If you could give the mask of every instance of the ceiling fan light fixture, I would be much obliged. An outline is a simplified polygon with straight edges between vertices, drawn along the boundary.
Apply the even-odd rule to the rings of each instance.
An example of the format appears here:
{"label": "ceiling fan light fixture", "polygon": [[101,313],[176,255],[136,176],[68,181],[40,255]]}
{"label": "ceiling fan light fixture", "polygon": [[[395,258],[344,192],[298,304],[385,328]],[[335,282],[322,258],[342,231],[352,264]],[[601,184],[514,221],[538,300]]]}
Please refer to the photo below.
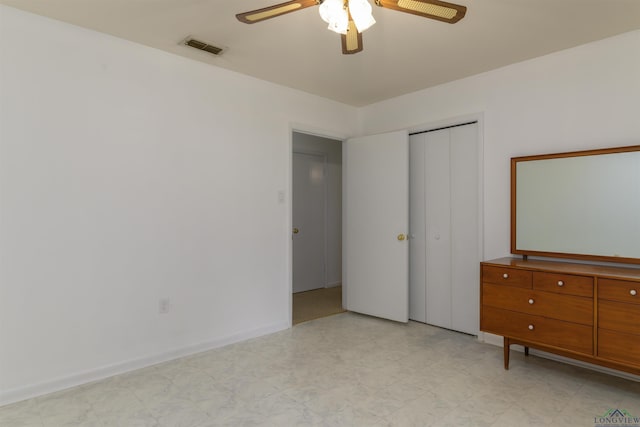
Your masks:
{"label": "ceiling fan light fixture", "polygon": [[322,19],[329,24],[328,29],[340,34],[346,34],[347,32],[349,20],[346,3],[342,0],[324,0],[319,8],[319,12]]}
{"label": "ceiling fan light fixture", "polygon": [[[369,0],[290,0],[283,3],[277,4],[264,8],[237,14],[235,15],[239,21],[248,24],[258,22],[287,14],[291,12],[319,5],[319,13],[322,19],[329,24],[328,29],[337,33],[341,34],[342,48],[342,54],[353,54],[363,50],[362,39],[362,32],[376,23]],[[373,0],[377,6],[444,22],[451,24],[458,22],[466,15],[467,7],[441,0]]]}
{"label": "ceiling fan light fixture", "polygon": [[361,33],[372,26],[376,22],[372,14],[372,7],[367,0],[349,0],[348,5],[349,11],[357,29],[357,31]]}

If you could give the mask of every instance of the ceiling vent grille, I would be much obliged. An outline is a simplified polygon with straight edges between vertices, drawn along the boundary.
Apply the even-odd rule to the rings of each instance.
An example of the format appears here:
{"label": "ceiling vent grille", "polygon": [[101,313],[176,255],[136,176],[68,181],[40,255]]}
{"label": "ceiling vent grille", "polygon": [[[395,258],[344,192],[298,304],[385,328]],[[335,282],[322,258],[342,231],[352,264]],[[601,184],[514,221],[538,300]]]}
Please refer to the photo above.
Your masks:
{"label": "ceiling vent grille", "polygon": [[210,53],[216,56],[220,56],[227,48],[217,46],[188,37],[188,38],[183,41],[184,44],[191,47]]}

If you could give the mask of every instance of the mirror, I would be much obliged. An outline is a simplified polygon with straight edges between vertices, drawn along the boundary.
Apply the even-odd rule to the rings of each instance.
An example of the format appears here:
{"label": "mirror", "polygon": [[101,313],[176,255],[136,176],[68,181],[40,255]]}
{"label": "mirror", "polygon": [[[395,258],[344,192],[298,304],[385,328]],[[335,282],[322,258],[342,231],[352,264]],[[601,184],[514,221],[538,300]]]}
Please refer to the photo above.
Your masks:
{"label": "mirror", "polygon": [[607,149],[511,158],[511,252],[515,254],[571,258],[640,264],[640,145]]}

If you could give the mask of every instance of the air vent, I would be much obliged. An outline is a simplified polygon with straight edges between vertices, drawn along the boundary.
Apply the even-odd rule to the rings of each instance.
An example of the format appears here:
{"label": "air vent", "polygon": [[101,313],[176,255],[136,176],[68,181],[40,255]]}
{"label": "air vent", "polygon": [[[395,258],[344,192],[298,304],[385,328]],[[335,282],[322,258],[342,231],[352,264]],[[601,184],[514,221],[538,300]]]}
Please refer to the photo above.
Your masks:
{"label": "air vent", "polygon": [[217,56],[221,55],[227,48],[217,46],[188,37],[188,38],[183,41],[185,45],[210,53]]}

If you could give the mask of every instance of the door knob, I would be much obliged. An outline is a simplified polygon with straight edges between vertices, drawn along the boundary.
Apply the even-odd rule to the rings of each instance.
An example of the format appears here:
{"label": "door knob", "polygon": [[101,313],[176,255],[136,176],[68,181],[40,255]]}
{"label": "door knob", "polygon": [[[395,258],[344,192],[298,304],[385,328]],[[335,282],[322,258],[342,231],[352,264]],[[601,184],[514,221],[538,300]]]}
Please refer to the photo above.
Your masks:
{"label": "door knob", "polygon": [[293,234],[297,234],[299,233],[299,229],[297,228],[293,228]]}
{"label": "door knob", "polygon": [[404,241],[406,239],[406,235],[401,233],[401,234],[398,235],[397,238],[398,241]]}

